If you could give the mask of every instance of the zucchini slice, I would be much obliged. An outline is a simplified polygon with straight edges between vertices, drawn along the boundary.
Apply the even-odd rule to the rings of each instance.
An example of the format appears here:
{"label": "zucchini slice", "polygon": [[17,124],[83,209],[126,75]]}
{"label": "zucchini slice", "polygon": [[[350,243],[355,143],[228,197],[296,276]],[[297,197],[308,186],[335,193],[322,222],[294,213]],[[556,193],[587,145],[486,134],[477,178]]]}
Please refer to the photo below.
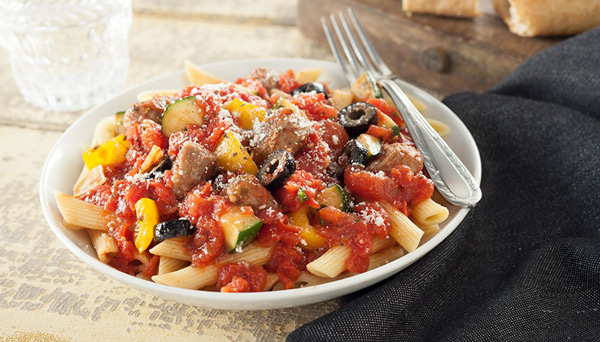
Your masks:
{"label": "zucchini slice", "polygon": [[378,125],[378,126],[391,129],[396,135],[400,135],[400,130],[397,124],[387,115],[382,112],[380,112],[380,119]]}
{"label": "zucchini slice", "polygon": [[176,101],[168,105],[163,115],[162,126],[162,133],[166,136],[170,136],[171,134],[185,129],[188,124],[202,125],[204,113],[202,109],[197,104],[195,96],[189,96]]}
{"label": "zucchini slice", "polygon": [[331,206],[335,207],[345,212],[349,212],[351,205],[351,198],[349,194],[338,185],[333,185],[335,186],[323,190],[316,195],[316,200],[322,207]]}
{"label": "zucchini slice", "polygon": [[308,196],[304,190],[300,187],[298,190],[298,197],[302,203],[306,202],[308,200]]}
{"label": "zucchini slice", "polygon": [[351,90],[355,98],[361,101],[365,101],[370,98],[382,98],[383,94],[380,88],[375,80],[367,73],[363,73],[351,86]]}
{"label": "zucchini slice", "polygon": [[365,133],[362,134],[356,138],[357,141],[363,144],[366,148],[368,152],[368,158],[371,158],[379,154],[382,148],[382,143],[380,139],[378,138]]}
{"label": "zucchini slice", "polygon": [[124,126],[124,117],[125,111],[120,111],[115,114],[115,122],[114,131],[116,135],[126,134],[126,130]]}
{"label": "zucchini slice", "polygon": [[219,222],[224,235],[226,247],[228,252],[232,252],[243,247],[252,241],[256,237],[260,230],[263,222],[251,212],[243,213],[240,206],[235,206],[228,212],[220,217]]}

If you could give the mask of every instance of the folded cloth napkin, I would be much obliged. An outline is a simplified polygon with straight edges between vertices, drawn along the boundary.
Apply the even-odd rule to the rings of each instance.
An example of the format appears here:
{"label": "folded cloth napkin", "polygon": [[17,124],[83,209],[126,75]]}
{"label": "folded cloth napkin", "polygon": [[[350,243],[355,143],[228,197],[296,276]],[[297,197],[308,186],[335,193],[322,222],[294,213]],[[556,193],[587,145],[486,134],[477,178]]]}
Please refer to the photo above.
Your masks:
{"label": "folded cloth napkin", "polygon": [[570,39],[542,52],[526,61],[510,76],[485,94],[458,93],[443,100],[468,126],[479,147],[483,168],[482,185],[483,199],[449,237],[422,259],[386,281],[344,298],[340,309],[300,328],[289,335],[287,341],[600,341],[600,28]]}

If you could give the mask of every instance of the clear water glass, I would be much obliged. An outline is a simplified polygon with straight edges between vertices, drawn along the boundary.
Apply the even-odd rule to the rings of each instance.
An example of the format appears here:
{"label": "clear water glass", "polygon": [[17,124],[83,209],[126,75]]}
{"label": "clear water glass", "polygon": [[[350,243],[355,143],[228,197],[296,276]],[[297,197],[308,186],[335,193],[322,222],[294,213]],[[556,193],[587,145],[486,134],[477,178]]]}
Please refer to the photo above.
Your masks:
{"label": "clear water glass", "polygon": [[125,80],[129,64],[127,40],[132,17],[131,0],[0,0],[0,43],[9,56],[12,73],[20,92],[26,101],[39,108],[58,111],[74,111],[88,108],[117,93],[122,87]]}

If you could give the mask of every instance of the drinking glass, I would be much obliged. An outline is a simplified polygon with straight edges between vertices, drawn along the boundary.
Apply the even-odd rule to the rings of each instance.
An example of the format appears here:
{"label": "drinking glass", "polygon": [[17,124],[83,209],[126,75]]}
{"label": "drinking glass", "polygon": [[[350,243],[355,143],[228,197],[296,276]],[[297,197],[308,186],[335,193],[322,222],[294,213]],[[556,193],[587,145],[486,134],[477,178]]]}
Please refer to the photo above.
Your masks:
{"label": "drinking glass", "polygon": [[104,100],[121,89],[125,80],[129,64],[127,40],[132,17],[131,0],[0,0],[0,43],[8,55],[13,76],[20,92],[26,101],[37,107],[58,111],[74,111],[88,108]]}

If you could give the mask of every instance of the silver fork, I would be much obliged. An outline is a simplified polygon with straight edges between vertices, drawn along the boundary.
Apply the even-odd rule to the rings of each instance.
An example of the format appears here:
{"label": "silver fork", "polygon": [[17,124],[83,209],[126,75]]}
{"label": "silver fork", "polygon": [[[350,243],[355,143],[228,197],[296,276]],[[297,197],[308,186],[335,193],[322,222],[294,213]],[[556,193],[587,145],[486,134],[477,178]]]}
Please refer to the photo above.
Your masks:
{"label": "silver fork", "polygon": [[383,61],[373,47],[359,23],[352,9],[348,7],[347,14],[360,38],[361,45],[352,31],[343,10],[337,14],[342,27],[341,29],[334,14],[328,15],[346,59],[342,55],[335,41],[326,17],[321,17],[321,22],[331,49],[347,80],[351,84],[364,72],[375,79],[390,96],[400,113],[416,145],[422,153],[425,167],[440,193],[449,203],[460,206],[474,207],[481,198],[481,191],[475,180],[465,166],[445,142],[423,117],[415,107],[404,92],[394,80],[398,79]]}

